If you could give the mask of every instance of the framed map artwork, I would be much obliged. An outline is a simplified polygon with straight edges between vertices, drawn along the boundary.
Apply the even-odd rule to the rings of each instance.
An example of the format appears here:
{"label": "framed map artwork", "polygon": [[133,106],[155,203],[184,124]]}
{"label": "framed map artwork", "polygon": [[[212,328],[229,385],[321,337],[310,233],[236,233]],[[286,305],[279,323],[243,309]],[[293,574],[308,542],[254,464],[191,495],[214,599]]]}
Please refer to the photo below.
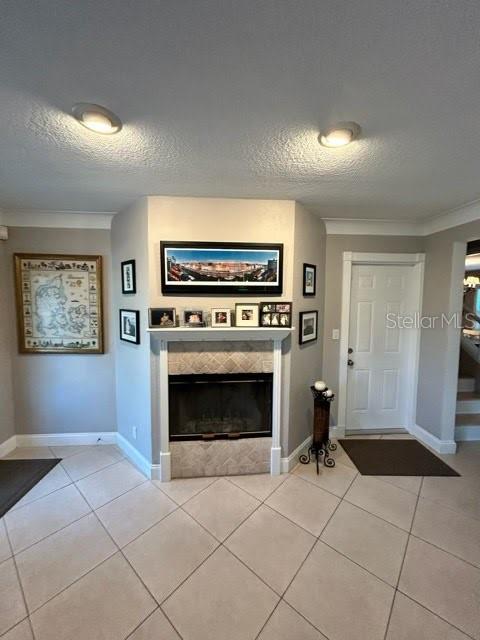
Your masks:
{"label": "framed map artwork", "polygon": [[94,354],[103,353],[102,268],[102,257],[93,255],[70,255],[14,254],[19,352],[24,353],[77,353]]}

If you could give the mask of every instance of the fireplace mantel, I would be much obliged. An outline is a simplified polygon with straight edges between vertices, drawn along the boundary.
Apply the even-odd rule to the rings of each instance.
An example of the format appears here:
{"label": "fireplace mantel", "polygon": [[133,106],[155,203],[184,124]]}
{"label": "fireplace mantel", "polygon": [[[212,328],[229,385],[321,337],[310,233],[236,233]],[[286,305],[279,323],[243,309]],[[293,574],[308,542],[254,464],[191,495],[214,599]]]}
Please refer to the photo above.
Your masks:
{"label": "fireplace mantel", "polygon": [[295,329],[284,327],[232,327],[224,328],[202,327],[197,328],[191,327],[170,327],[166,328],[148,328],[147,331],[157,339],[169,342],[178,341],[233,341],[254,340],[258,341],[271,340],[283,340]]}
{"label": "fireplace mantel", "polygon": [[171,467],[169,435],[169,397],[168,374],[168,346],[170,342],[181,341],[195,342],[200,341],[272,341],[273,359],[272,420],[272,440],[270,470],[272,475],[279,475],[281,471],[281,451],[280,438],[282,418],[281,414],[282,374],[282,341],[292,333],[295,328],[279,327],[238,327],[220,328],[204,327],[200,328],[180,327],[149,328],[151,347],[153,392],[156,399],[153,406],[154,420],[159,437],[160,449],[159,456],[160,464],[153,473],[156,478],[162,481],[171,481]]}

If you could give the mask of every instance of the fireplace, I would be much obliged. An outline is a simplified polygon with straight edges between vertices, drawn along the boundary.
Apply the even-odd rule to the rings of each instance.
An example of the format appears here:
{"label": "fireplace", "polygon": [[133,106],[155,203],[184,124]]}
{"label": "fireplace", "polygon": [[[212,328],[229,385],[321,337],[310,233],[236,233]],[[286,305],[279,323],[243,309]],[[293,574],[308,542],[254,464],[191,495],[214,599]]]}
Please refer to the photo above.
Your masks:
{"label": "fireplace", "polygon": [[233,373],[229,374],[209,374],[169,375],[169,441],[229,439],[260,437],[268,437],[272,435],[272,388],[273,378],[272,373]]}

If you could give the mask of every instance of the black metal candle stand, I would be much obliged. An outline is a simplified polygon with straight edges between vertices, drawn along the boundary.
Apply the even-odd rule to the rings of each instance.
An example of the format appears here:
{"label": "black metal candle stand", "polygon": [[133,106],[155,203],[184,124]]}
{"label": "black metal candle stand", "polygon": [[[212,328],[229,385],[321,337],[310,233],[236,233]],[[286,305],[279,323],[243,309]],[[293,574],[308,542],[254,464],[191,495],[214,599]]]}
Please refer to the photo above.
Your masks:
{"label": "black metal candle stand", "polygon": [[312,443],[306,454],[302,454],[299,458],[300,463],[305,464],[309,464],[314,458],[316,462],[316,471],[318,476],[320,462],[322,461],[325,466],[331,468],[335,466],[335,461],[329,454],[337,449],[337,445],[331,442],[329,436],[330,403],[334,399],[334,395],[329,396],[325,396],[324,393],[327,389],[320,391],[311,386],[311,390],[314,398],[314,409],[313,432]]}

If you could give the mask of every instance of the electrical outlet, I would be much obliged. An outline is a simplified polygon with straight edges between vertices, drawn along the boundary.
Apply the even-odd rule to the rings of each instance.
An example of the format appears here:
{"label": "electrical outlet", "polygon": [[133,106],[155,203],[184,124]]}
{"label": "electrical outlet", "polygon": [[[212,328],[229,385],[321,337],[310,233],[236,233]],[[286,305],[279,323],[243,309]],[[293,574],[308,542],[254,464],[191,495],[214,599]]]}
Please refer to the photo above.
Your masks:
{"label": "electrical outlet", "polygon": [[132,435],[133,439],[137,440],[137,428],[138,427],[134,426],[132,428]]}

